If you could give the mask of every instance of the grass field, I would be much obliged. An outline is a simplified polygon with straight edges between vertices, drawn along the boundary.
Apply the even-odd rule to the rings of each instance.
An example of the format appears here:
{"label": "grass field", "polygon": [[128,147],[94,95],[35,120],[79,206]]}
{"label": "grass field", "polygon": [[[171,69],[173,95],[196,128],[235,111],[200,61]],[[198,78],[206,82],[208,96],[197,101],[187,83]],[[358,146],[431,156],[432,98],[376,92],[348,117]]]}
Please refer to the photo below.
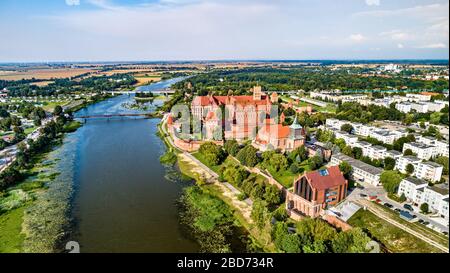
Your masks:
{"label": "grass field", "polygon": [[441,251],[418,238],[385,221],[368,211],[360,209],[357,213],[352,216],[348,221],[349,224],[355,227],[359,227],[365,230],[376,240],[383,244],[388,249],[393,252],[410,253],[420,253],[441,252]]}
{"label": "grass field", "polygon": [[22,207],[9,211],[0,215],[0,253],[17,253],[21,251],[21,247],[25,237],[25,235],[21,232],[22,228],[23,216],[26,206],[22,206]]}

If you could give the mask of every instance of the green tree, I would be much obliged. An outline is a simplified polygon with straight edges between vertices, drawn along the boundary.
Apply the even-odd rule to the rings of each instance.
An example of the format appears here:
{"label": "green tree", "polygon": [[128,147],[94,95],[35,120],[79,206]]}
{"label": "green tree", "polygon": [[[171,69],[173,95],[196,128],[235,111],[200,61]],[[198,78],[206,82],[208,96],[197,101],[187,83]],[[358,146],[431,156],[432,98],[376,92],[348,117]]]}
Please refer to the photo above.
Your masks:
{"label": "green tree", "polygon": [[343,150],[342,149],[342,153],[348,156],[353,157],[352,150],[353,149],[349,146],[345,146]]}
{"label": "green tree", "polygon": [[406,149],[403,154],[405,156],[412,156],[413,154],[412,150],[410,149]]}
{"label": "green tree", "polygon": [[414,165],[410,164],[409,163],[406,167],[406,171],[410,176],[413,172],[414,174],[415,167],[414,169]]}
{"label": "green tree", "polygon": [[256,226],[259,230],[262,230],[269,222],[270,213],[269,212],[267,208],[267,204],[265,201],[261,200],[258,200],[254,201],[253,206],[251,213],[251,217],[254,222],[255,222]]}
{"label": "green tree", "polygon": [[62,115],[63,111],[63,109],[60,105],[56,105],[58,106],[55,106],[53,113],[54,116],[58,116]]}
{"label": "green tree", "polygon": [[259,159],[257,155],[258,150],[254,147],[252,145],[248,145],[246,146],[238,152],[236,156],[239,161],[243,164],[249,167],[254,167],[259,161]]}
{"label": "green tree", "polygon": [[345,123],[347,124],[343,124],[340,129],[345,132],[350,133],[354,130],[353,126],[351,124]]}
{"label": "green tree", "polygon": [[352,167],[348,162],[344,161],[343,161],[339,164],[339,168],[340,170],[344,175],[346,179],[349,179],[350,175],[352,171]]}
{"label": "green tree", "polygon": [[402,203],[406,201],[406,197],[404,193],[403,192],[399,198],[399,201]]}
{"label": "green tree", "polygon": [[443,170],[442,174],[444,175],[448,175],[449,173],[449,157],[444,156],[440,156],[435,159],[435,162],[443,166]]}
{"label": "green tree", "polygon": [[360,159],[363,155],[363,153],[362,148],[358,147],[353,147],[352,149],[352,153],[356,159]]}
{"label": "green tree", "polygon": [[211,142],[205,142],[200,146],[199,151],[203,156],[208,163],[215,166],[215,165],[219,165],[226,157],[226,155],[223,149],[219,146]]}
{"label": "green tree", "polygon": [[420,206],[420,211],[425,214],[427,214],[429,211],[429,205],[426,203],[422,203]]}
{"label": "green tree", "polygon": [[389,193],[396,193],[399,185],[403,177],[400,173],[396,171],[391,170],[389,171],[383,171],[381,175],[380,176],[380,181],[382,184],[384,189]]}
{"label": "green tree", "polygon": [[268,185],[265,187],[264,200],[270,205],[276,205],[280,203],[281,201],[281,193],[276,186],[272,185]]}
{"label": "green tree", "polygon": [[388,157],[387,156],[384,160],[384,169],[387,170],[393,170],[395,167],[396,162],[394,158]]}

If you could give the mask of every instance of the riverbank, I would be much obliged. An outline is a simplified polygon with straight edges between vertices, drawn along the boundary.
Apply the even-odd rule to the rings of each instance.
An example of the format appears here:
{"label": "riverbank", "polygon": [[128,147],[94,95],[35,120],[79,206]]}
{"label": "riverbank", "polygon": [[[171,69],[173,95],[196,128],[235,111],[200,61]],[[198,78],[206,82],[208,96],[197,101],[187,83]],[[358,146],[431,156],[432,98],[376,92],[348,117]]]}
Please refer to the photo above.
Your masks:
{"label": "riverbank", "polygon": [[169,134],[167,133],[165,120],[164,118],[158,126],[158,134],[163,140],[170,152],[175,154],[177,157],[177,165],[179,170],[182,174],[195,180],[197,185],[209,194],[225,202],[233,212],[233,216],[248,233],[250,237],[250,241],[257,246],[256,248],[265,252],[276,252],[276,249],[270,237],[270,234],[259,231],[253,222],[251,215],[252,207],[246,202],[238,199],[239,194],[218,181],[217,176],[214,175],[214,172],[204,165],[200,163],[188,154],[180,150],[175,146],[173,145]]}
{"label": "riverbank", "polygon": [[0,193],[0,253],[23,252],[53,252],[59,240],[64,237],[64,228],[68,223],[65,214],[68,208],[68,203],[71,193],[70,183],[65,183],[69,180],[60,178],[60,165],[74,157],[70,154],[65,154],[60,149],[66,138],[66,134],[76,131],[82,124],[76,121],[67,121],[58,134],[46,144],[49,138],[45,135],[40,136],[37,141],[46,143],[40,150],[34,152],[30,155],[27,151],[27,156],[32,156],[28,160],[25,167],[20,167],[18,171],[21,178]]}

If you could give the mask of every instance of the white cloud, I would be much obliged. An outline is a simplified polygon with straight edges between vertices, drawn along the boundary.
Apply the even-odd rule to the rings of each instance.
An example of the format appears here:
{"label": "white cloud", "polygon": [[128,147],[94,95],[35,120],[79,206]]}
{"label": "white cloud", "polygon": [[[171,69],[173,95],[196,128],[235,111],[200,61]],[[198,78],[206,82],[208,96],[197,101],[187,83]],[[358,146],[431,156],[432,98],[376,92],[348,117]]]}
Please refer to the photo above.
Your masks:
{"label": "white cloud", "polygon": [[443,43],[435,43],[433,44],[429,44],[416,47],[416,48],[427,49],[438,49],[447,48],[447,45]]}
{"label": "white cloud", "polygon": [[361,34],[353,34],[349,36],[350,40],[357,42],[360,42],[366,39],[366,37]]}
{"label": "white cloud", "polygon": [[413,38],[413,35],[409,34],[409,33],[398,30],[391,30],[393,31],[381,32],[379,35],[383,37],[389,37],[390,39],[400,41],[409,40]]}
{"label": "white cloud", "polygon": [[76,6],[80,5],[80,0],[65,0],[65,3],[70,6]]}
{"label": "white cloud", "polygon": [[370,6],[379,6],[380,4],[380,0],[365,0],[366,4]]}
{"label": "white cloud", "polygon": [[400,43],[398,45],[397,43],[397,47],[400,49],[403,49],[404,47],[404,45]]}

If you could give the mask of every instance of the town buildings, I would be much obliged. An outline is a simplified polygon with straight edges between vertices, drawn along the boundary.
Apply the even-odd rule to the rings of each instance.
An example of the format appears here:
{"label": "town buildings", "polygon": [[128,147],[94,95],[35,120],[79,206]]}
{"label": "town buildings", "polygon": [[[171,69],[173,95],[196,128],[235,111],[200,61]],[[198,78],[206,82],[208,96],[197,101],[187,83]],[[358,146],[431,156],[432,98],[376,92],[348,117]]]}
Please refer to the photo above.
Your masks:
{"label": "town buildings", "polygon": [[427,160],[437,155],[437,148],[434,146],[418,142],[413,142],[409,143],[405,143],[403,146],[403,152],[404,152],[409,149],[410,150],[415,154],[418,158]]}
{"label": "town buildings", "polygon": [[293,192],[287,191],[286,204],[287,209],[290,214],[304,215],[315,218],[320,216],[324,209],[335,205],[345,198],[347,194],[348,181],[344,177],[338,166],[333,166],[326,169],[313,171],[305,173],[294,182]]}
{"label": "town buildings", "polygon": [[449,194],[448,185],[440,186],[429,186],[427,182],[421,179],[416,178],[412,177],[407,177],[401,181],[397,193],[400,197],[403,193],[408,201],[412,202],[415,206],[419,206],[425,203],[428,204],[429,208],[431,212],[439,214],[442,218],[449,219],[449,213],[448,209],[449,205]]}
{"label": "town buildings", "polygon": [[346,162],[352,167],[352,171],[351,175],[353,179],[358,181],[367,183],[373,186],[378,186],[380,182],[380,177],[382,170],[380,169],[350,157],[341,153],[336,154],[332,155],[330,163],[332,165],[338,165],[342,162]]}

